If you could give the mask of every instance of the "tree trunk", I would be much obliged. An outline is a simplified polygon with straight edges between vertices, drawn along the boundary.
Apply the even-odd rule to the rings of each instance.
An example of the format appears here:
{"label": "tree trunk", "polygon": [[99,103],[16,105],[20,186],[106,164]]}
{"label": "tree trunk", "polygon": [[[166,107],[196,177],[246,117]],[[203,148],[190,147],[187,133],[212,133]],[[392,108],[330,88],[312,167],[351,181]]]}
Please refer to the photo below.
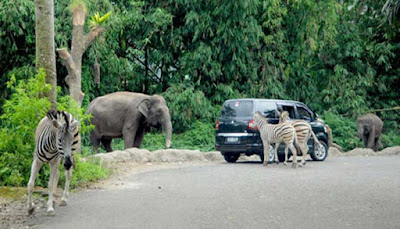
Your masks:
{"label": "tree trunk", "polygon": [[36,32],[36,69],[44,68],[46,73],[46,82],[50,84],[52,88],[50,92],[46,93],[46,97],[48,97],[52,105],[52,108],[56,109],[57,105],[57,80],[56,71],[55,52],[54,29],[54,4],[53,0],[35,0]]}
{"label": "tree trunk", "polygon": [[96,26],[92,27],[89,33],[87,34],[84,33],[85,12],[82,6],[77,6],[73,11],[73,26],[72,37],[71,52],[70,54],[66,48],[56,49],[59,55],[67,69],[68,73],[65,80],[69,88],[70,95],[81,107],[84,95],[81,89],[81,73],[82,57],[84,53],[87,49],[103,31],[103,27]]}

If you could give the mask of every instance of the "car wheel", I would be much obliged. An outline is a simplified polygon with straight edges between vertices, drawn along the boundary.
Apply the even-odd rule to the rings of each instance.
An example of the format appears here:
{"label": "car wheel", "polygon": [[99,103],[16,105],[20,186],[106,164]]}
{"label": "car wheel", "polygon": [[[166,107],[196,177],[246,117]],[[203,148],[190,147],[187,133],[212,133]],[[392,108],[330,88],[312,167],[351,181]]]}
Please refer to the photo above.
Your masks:
{"label": "car wheel", "polygon": [[314,152],[310,153],[311,158],[315,161],[324,161],[328,155],[328,148],[327,144],[323,141],[319,141],[322,146],[321,148],[319,145],[316,145],[314,148]]}
{"label": "car wheel", "polygon": [[238,160],[239,156],[240,155],[230,154],[225,154],[224,157],[225,160],[230,163],[234,163]]}
{"label": "car wheel", "polygon": [[[283,154],[278,154],[278,158],[279,162],[284,162],[285,160],[285,155]],[[289,159],[289,156],[288,157]]]}
{"label": "car wheel", "polygon": [[[275,157],[274,152],[274,148],[271,144],[269,148],[269,153],[268,162],[270,163],[274,162]],[[263,161],[264,163],[264,154],[263,152],[259,155],[262,163]]]}

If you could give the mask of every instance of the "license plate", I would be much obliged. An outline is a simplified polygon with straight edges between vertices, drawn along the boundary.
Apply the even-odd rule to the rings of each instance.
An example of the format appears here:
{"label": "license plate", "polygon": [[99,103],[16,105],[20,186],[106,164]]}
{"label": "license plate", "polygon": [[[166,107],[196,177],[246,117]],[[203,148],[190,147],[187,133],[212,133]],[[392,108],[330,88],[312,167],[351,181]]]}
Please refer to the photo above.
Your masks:
{"label": "license plate", "polygon": [[238,142],[238,137],[227,137],[226,141],[228,142],[226,143],[234,143]]}

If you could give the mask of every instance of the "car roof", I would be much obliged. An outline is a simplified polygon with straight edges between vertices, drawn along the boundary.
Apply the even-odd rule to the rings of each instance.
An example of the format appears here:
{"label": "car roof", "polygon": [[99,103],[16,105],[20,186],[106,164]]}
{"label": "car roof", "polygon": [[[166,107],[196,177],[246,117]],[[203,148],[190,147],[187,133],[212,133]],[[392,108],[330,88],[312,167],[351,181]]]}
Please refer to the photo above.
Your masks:
{"label": "car roof", "polygon": [[239,99],[230,99],[225,101],[225,102],[232,101],[264,101],[280,103],[293,103],[297,104],[306,105],[303,103],[298,101],[288,100],[272,99],[268,99],[252,98],[243,98]]}

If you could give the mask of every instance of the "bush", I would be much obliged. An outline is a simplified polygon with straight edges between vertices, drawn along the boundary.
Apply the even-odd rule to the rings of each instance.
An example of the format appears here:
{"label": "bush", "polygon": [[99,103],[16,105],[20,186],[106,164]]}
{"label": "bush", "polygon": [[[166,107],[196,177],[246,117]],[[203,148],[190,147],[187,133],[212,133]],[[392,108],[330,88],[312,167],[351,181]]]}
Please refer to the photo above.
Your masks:
{"label": "bush", "polygon": [[205,97],[203,91],[195,90],[193,86],[186,85],[182,84],[177,84],[170,87],[163,95],[167,102],[171,115],[172,126],[175,133],[181,133],[188,130],[193,129],[192,125],[197,121],[205,123],[210,122],[211,124],[214,120],[219,109],[212,106],[211,102]]}
{"label": "bush", "polygon": [[363,143],[359,140],[358,136],[356,120],[340,115],[330,112],[325,112],[321,116],[324,120],[332,129],[333,141],[341,146],[346,151],[353,149],[357,147],[363,147]]}
{"label": "bush", "polygon": [[[197,121],[193,123],[193,124],[191,129],[183,133],[179,134],[174,134],[172,138],[172,148],[179,149],[199,149],[202,151],[207,151],[214,150],[215,144],[215,130],[213,125],[208,123],[204,123]],[[165,148],[165,134],[155,133],[149,133],[145,135],[142,147],[147,149],[151,151]]]}
{"label": "bush", "polygon": [[[29,179],[32,160],[33,159],[35,131],[40,120],[44,117],[51,106],[49,100],[42,95],[50,90],[51,86],[45,83],[45,72],[41,69],[35,76],[31,77],[27,80],[20,80],[17,84],[15,76],[11,76],[10,81],[6,84],[12,93],[9,100],[5,101],[3,108],[3,113],[0,117],[1,122],[0,133],[0,185],[8,185],[19,186],[26,185]],[[81,121],[81,133],[87,132],[90,127],[85,125],[85,121],[90,117],[84,114],[84,110],[80,108],[77,103],[68,96],[59,97],[58,108],[69,111],[73,116]],[[46,186],[49,178],[49,169],[42,168],[36,180],[36,185]],[[77,170],[78,175],[81,172]]]}

